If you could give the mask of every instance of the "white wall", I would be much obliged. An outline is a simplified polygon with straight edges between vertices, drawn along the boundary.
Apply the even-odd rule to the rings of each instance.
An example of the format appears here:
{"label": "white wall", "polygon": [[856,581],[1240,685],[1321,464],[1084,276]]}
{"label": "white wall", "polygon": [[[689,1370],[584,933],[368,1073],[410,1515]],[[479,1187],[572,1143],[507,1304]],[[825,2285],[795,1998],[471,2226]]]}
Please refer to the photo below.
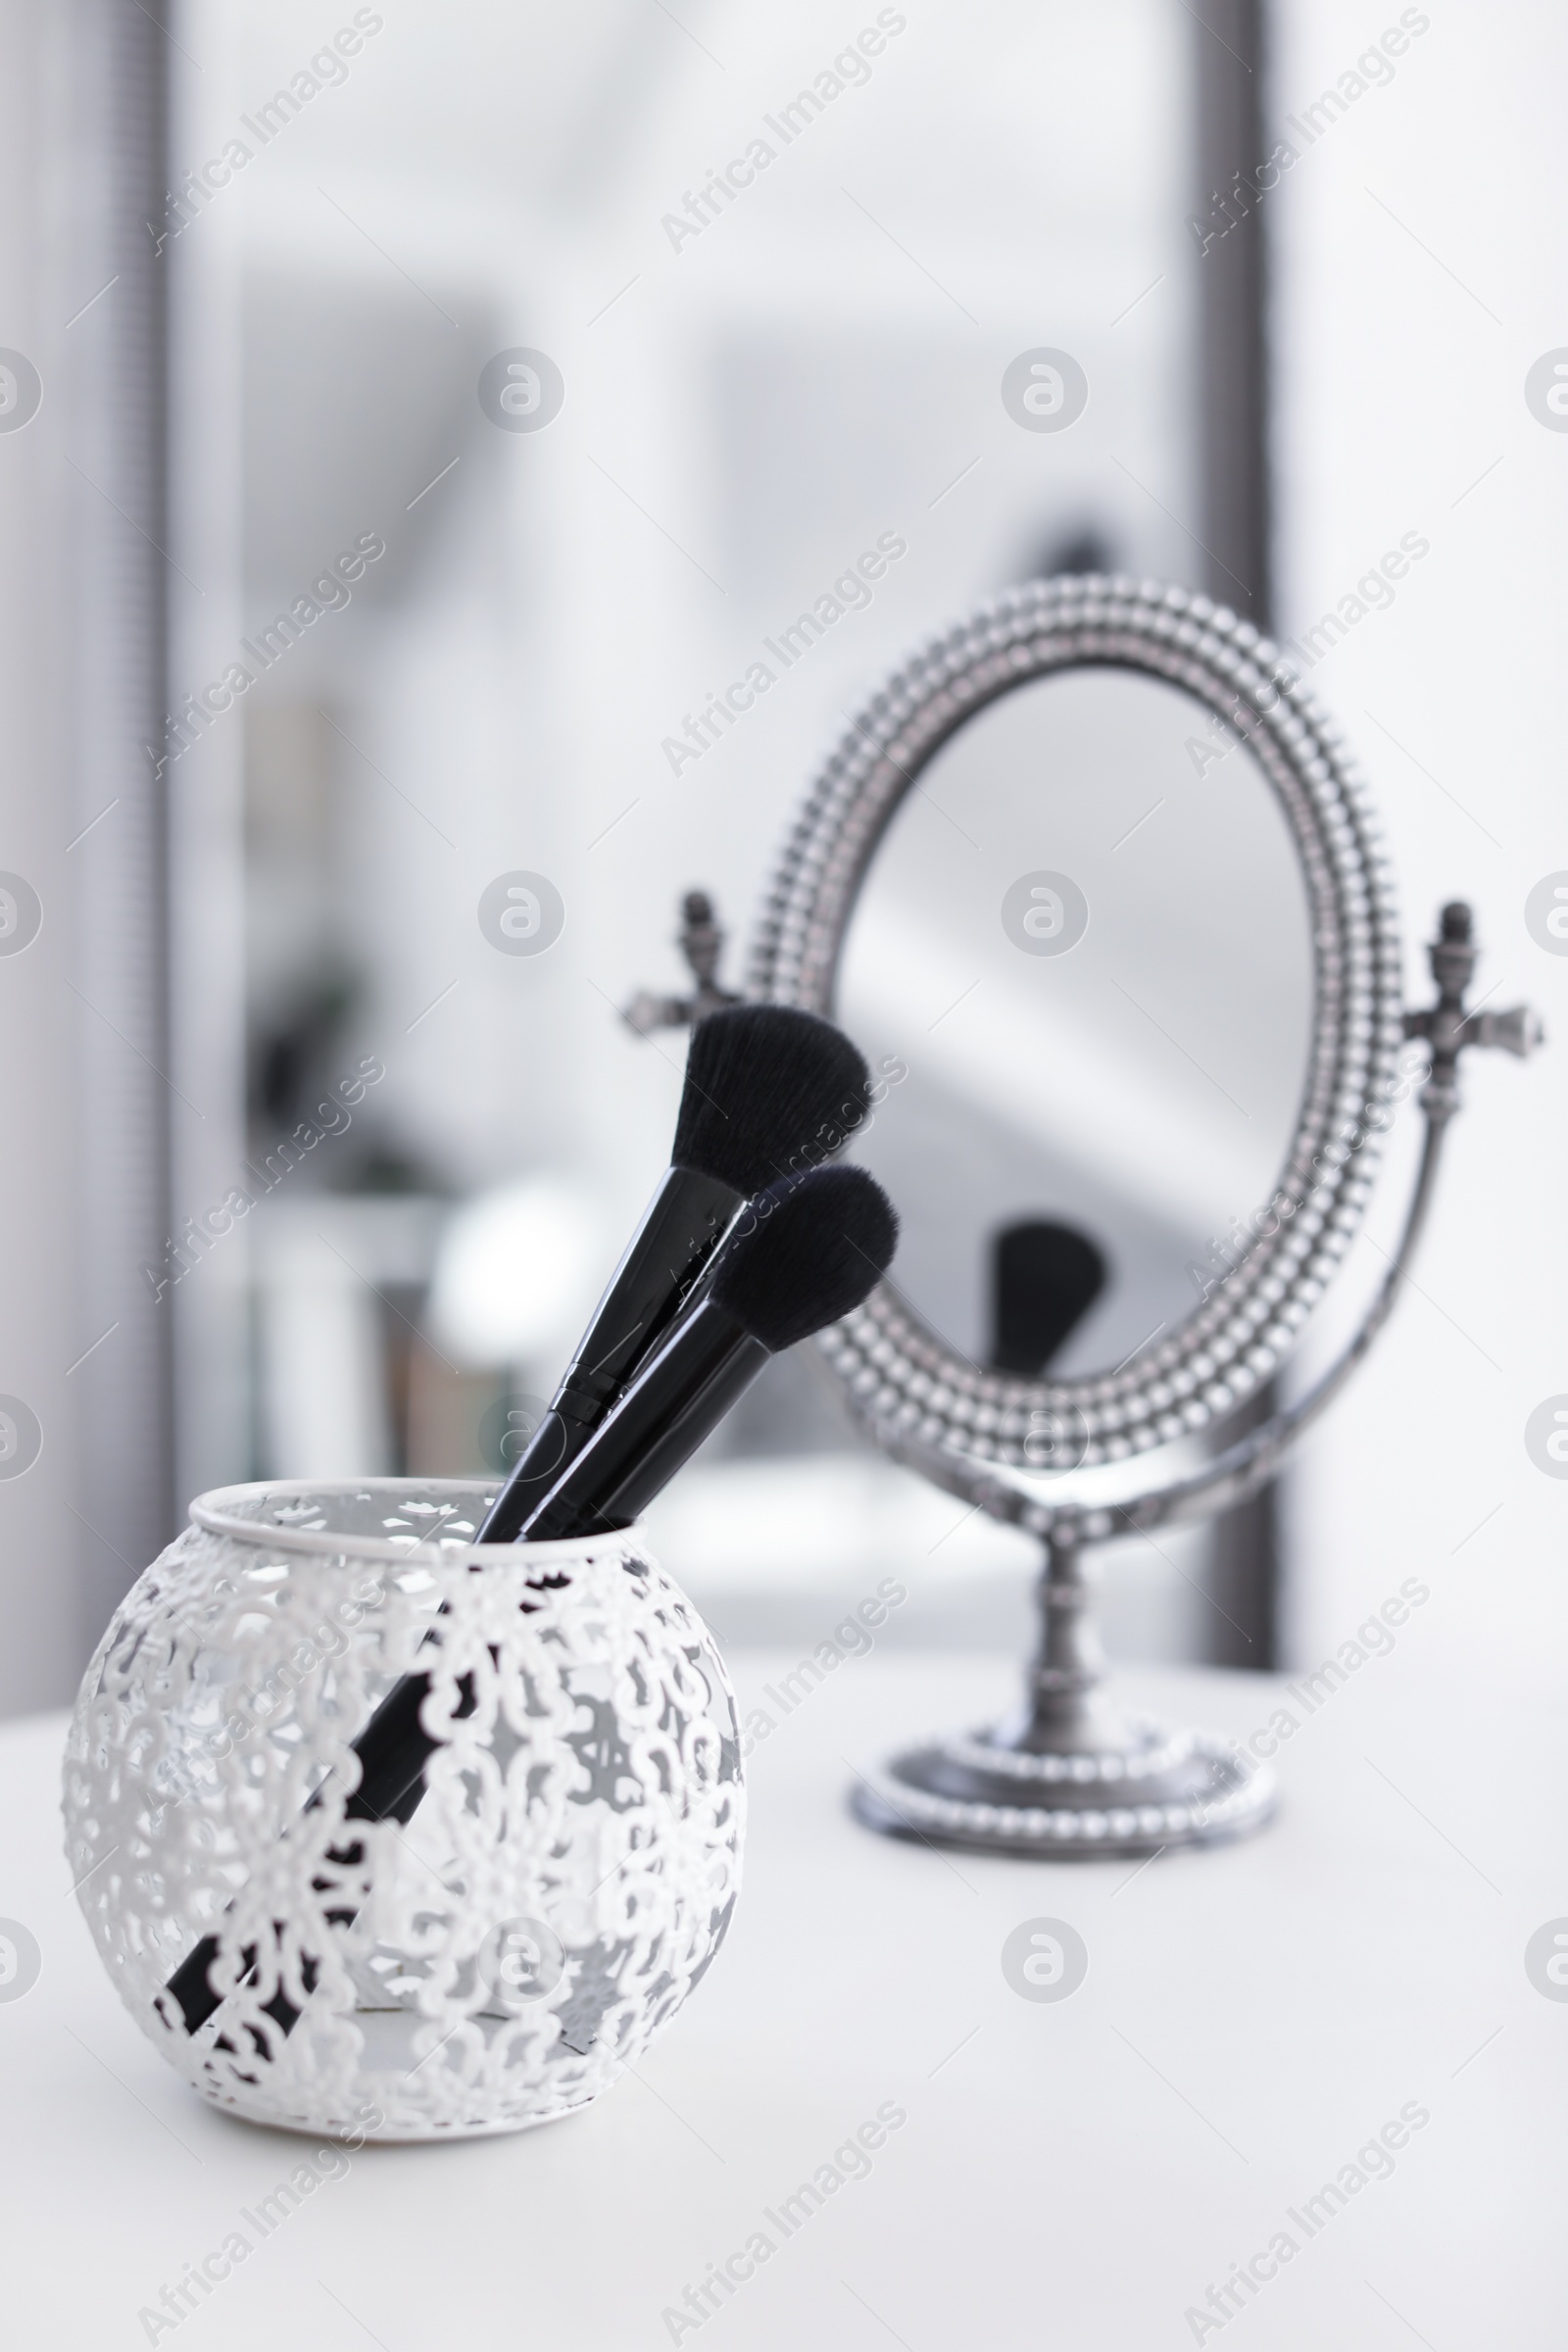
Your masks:
{"label": "white wall", "polygon": [[26,355],[44,381],[44,406],[22,429],[0,432],[0,869],[25,877],[42,903],[43,925],[26,949],[0,956],[4,1147],[0,1151],[0,1239],[4,1267],[4,1312],[0,1319],[0,1394],[22,1398],[42,1424],[43,1451],[24,1474],[0,1478],[0,1714],[65,1697],[77,1668],[80,1532],[65,1501],[74,1491],[74,1395],[67,1371],[75,1353],[76,1252],[74,1091],[68,1081],[78,1060],[77,1015],[66,982],[73,965],[70,756],[70,542],[62,522],[73,507],[61,389],[71,304],[64,304],[70,195],[48,158],[60,122],[58,21],[17,0],[5,0],[0,33],[9,68],[0,80],[0,209],[8,227],[0,246],[0,344]]}
{"label": "white wall", "polygon": [[[1561,1207],[1568,1136],[1568,964],[1527,936],[1524,904],[1537,879],[1568,865],[1568,808],[1560,758],[1568,435],[1546,430],[1527,412],[1523,382],[1533,361],[1568,340],[1568,220],[1561,199],[1562,112],[1568,19],[1542,0],[1483,10],[1435,6],[1386,86],[1369,88],[1293,165],[1275,195],[1283,633],[1309,625],[1410,529],[1432,543],[1389,609],[1360,619],[1309,674],[1359,751],[1396,856],[1407,930],[1410,1000],[1431,994],[1421,948],[1444,899],[1472,898],[1485,953],[1476,987],[1499,1007],[1526,996],[1545,1016],[1549,1051],[1525,1067],[1500,1054],[1471,1054],[1435,1218],[1405,1299],[1367,1371],[1303,1452],[1294,1481],[1293,1647],[1320,1659],[1408,1573],[1430,1576],[1436,1601],[1420,1638],[1509,1657],[1536,1646],[1559,1617],[1568,1484],[1544,1476],[1527,1459],[1522,1431],[1535,1405],[1568,1387],[1568,1226]],[[1289,0],[1281,11],[1270,120],[1282,122],[1333,84],[1400,13],[1330,0]]]}

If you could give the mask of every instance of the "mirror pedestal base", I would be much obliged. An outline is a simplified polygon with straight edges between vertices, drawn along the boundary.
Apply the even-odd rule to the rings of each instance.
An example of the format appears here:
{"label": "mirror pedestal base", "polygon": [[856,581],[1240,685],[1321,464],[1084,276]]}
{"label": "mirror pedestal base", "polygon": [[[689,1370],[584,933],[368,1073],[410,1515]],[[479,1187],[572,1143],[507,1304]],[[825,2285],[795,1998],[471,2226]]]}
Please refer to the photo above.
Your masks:
{"label": "mirror pedestal base", "polygon": [[987,1732],[935,1738],[898,1756],[856,1788],[853,1807],[863,1824],[884,1834],[975,1850],[1053,1859],[1149,1855],[1169,1847],[1226,1842],[1263,1826],[1275,1809],[1275,1775],[1223,1736],[1174,1729],[1117,1712],[1100,1691],[1106,1670],[1090,1616],[1080,1544],[1059,1535],[1050,1540],[1039,1591],[1044,1632],[1025,1705],[1013,1719]]}
{"label": "mirror pedestal base", "polygon": [[1153,1723],[1130,1725],[1135,1743],[1125,1751],[1046,1757],[993,1743],[997,1735],[939,1739],[899,1756],[855,1788],[853,1804],[859,1821],[883,1834],[974,1850],[1051,1860],[1148,1855],[1175,1846],[1216,1844],[1247,1835],[1267,1822],[1275,1803],[1274,1776],[1217,1735],[1167,1731]]}

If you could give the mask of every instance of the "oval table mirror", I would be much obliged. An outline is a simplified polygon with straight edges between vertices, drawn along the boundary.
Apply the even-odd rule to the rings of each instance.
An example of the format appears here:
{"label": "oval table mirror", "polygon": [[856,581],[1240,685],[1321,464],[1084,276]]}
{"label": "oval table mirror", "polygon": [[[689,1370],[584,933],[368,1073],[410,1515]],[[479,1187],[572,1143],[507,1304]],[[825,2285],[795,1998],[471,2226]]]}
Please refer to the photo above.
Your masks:
{"label": "oval table mirror", "polygon": [[[1289,1443],[1330,1401],[1390,1309],[1428,1201],[1464,1045],[1531,1050],[1540,1032],[1528,1011],[1466,1014],[1462,998],[1476,960],[1467,907],[1449,906],[1432,955],[1437,1005],[1406,1013],[1392,882],[1364,793],[1340,735],[1273,645],[1208,600],[1155,584],[1065,577],[1011,592],[921,651],[858,713],[813,788],[788,844],[756,946],[751,993],[831,1013],[891,1081],[854,1151],[889,1187],[904,1223],[895,1278],[817,1344],[853,1409],[883,1448],[956,1494],[1044,1540],[1041,1645],[1016,1718],[912,1746],[856,1790],[860,1818],[891,1834],[1037,1856],[1140,1851],[1229,1838],[1261,1825],[1273,1805],[1273,1775],[1231,1741],[1124,1715],[1105,1692],[1084,1574],[1085,1546],[1239,1503],[1271,1479]],[[1349,1246],[1398,1096],[1405,1039],[1425,1042],[1424,1148],[1399,1249],[1347,1348],[1304,1396],[1259,1418],[1258,1406]]]}

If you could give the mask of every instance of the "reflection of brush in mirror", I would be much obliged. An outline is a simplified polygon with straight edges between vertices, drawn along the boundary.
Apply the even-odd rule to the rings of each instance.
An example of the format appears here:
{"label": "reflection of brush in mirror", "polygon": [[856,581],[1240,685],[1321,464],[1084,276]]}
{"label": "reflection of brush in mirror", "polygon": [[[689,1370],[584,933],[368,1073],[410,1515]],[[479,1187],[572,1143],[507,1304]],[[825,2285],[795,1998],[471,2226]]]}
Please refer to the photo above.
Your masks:
{"label": "reflection of brush in mirror", "polygon": [[990,1363],[992,1370],[1033,1379],[1043,1374],[1103,1291],[1107,1277],[1106,1257],[1088,1236],[1070,1225],[1037,1218],[1013,1223],[993,1234],[991,1245],[992,1333]]}

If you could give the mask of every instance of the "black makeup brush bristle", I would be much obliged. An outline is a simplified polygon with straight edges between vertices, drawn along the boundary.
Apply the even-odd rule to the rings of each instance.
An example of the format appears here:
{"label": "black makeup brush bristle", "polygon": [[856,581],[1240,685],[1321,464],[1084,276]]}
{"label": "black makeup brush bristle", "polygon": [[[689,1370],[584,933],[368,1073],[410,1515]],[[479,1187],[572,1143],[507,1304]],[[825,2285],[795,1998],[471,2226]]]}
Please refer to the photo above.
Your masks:
{"label": "black makeup brush bristle", "polygon": [[720,1259],[711,1294],[714,1301],[777,1353],[860,1305],[892,1260],[899,1233],[896,1213],[877,1182],[862,1169],[852,1166],[818,1169],[777,1185],[758,1197]]}
{"label": "black makeup brush bristle", "polygon": [[791,1172],[808,1170],[840,1149],[865,1115],[870,1082],[865,1062],[854,1045],[829,1022],[805,1010],[770,1004],[746,1004],[713,1012],[696,1026],[690,1044],[684,1092],[671,1155],[674,1166],[700,1171],[750,1197]]}

